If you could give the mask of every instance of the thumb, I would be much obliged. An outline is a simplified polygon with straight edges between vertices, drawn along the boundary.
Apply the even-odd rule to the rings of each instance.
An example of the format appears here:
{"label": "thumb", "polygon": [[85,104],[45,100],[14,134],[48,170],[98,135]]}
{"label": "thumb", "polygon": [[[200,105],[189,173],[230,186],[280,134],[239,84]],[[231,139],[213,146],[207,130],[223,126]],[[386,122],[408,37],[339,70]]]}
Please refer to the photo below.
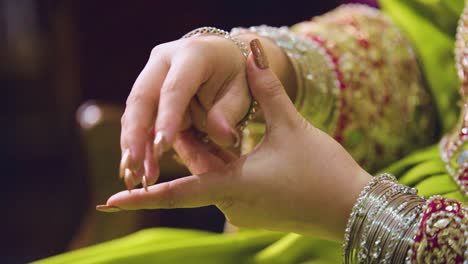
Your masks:
{"label": "thumb", "polygon": [[271,128],[272,123],[285,122],[287,124],[291,122],[297,114],[297,112],[293,104],[287,94],[281,82],[269,67],[269,62],[266,54],[263,49],[262,45],[258,39],[255,39],[250,42],[250,45],[252,52],[247,61],[247,77],[250,89],[254,97],[257,101],[262,109],[267,126]]}

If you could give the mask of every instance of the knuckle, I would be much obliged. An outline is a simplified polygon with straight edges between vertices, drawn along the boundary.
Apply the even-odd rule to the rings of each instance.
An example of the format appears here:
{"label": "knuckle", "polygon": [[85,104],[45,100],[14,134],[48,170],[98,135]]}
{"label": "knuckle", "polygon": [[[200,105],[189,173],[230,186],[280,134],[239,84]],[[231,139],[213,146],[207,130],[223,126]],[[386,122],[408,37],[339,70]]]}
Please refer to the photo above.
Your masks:
{"label": "knuckle", "polygon": [[211,42],[198,37],[199,38],[190,38],[186,39],[180,43],[179,52],[178,54],[180,59],[187,60],[191,63],[196,63],[202,65],[204,61],[210,60],[213,54],[213,46]]}
{"label": "knuckle", "polygon": [[176,195],[175,187],[173,183],[169,181],[170,182],[165,183],[164,186],[163,193],[165,194],[161,197],[162,199],[162,201],[161,202],[164,207],[170,209],[176,208],[179,206],[179,202],[177,198],[177,193]]}
{"label": "knuckle", "polygon": [[143,94],[135,93],[131,93],[133,94],[129,95],[126,101],[126,106],[129,107],[127,106],[139,105],[143,105],[148,99]]}
{"label": "knuckle", "polygon": [[183,51],[186,50],[202,50],[206,49],[208,43],[210,42],[205,41],[203,37],[201,36],[199,37],[194,37],[182,39],[181,44],[180,42],[180,47]]}
{"label": "knuckle", "polygon": [[179,44],[179,48],[183,51],[184,51],[188,50],[193,49],[199,46],[199,38],[196,38],[192,37],[190,38],[186,38],[181,40]]}
{"label": "knuckle", "polygon": [[265,80],[264,80],[262,85],[264,88],[264,92],[265,96],[272,96],[270,97],[282,95],[284,91],[283,86],[280,80],[276,78],[269,78]]}
{"label": "knuckle", "polygon": [[225,212],[230,210],[234,205],[234,199],[232,196],[228,195],[225,195],[216,203],[218,208],[222,211]]}
{"label": "knuckle", "polygon": [[150,55],[150,57],[154,57],[160,55],[167,45],[166,43],[162,43],[164,44],[160,44],[152,48]]}
{"label": "knuckle", "polygon": [[161,97],[171,96],[172,95],[177,91],[180,86],[181,81],[179,76],[175,76],[174,78],[168,79],[165,82],[161,89],[160,94]]}
{"label": "knuckle", "polygon": [[299,130],[303,131],[310,130],[312,125],[305,119],[298,115],[298,119],[300,119],[295,123],[298,125],[296,125]]}
{"label": "knuckle", "polygon": [[122,115],[120,119],[121,127],[124,127],[126,124],[126,114],[125,113],[123,114]]}

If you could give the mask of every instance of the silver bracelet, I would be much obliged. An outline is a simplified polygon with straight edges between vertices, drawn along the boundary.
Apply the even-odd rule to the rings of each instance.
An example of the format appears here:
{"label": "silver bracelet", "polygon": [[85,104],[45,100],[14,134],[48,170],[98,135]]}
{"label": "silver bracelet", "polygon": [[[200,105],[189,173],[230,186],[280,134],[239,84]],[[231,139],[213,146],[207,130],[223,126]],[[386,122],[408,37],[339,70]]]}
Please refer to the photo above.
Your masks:
{"label": "silver bracelet", "polygon": [[[239,49],[245,58],[249,57],[250,52],[245,43],[237,38],[232,36],[229,32],[213,27],[200,27],[189,32],[181,38],[187,38],[204,35],[213,35],[221,37],[226,39],[234,43]],[[258,104],[251,95],[252,100],[248,110],[244,118],[241,120],[237,126],[237,129],[241,131],[247,126],[248,122],[253,119],[258,108]]]}
{"label": "silver bracelet", "polygon": [[287,27],[279,27],[279,28],[263,25],[249,28],[233,28],[230,34],[235,35],[249,33],[253,33],[270,39],[286,53],[296,73],[297,90],[295,104],[299,112],[318,128],[326,132],[332,131],[338,117],[338,112],[340,101],[338,98],[340,91],[340,85],[333,60],[325,48],[315,41],[305,36],[289,31]]}
{"label": "silver bracelet", "polygon": [[413,188],[408,187],[398,184],[393,176],[388,174],[384,174],[374,178],[362,191],[352,211],[345,230],[345,237],[343,245],[343,263],[347,264],[352,263],[404,263],[410,244],[412,235],[415,227],[419,221],[425,200],[417,195],[417,191]]}
{"label": "silver bracelet", "polygon": [[344,257],[344,263],[351,263],[350,261],[351,255],[355,255],[352,249],[357,241],[356,236],[357,235],[355,231],[358,227],[361,228],[356,222],[361,221],[367,216],[368,208],[366,205],[370,200],[368,196],[370,191],[376,187],[381,189],[383,185],[379,183],[387,181],[394,181],[395,179],[392,175],[388,174],[383,174],[372,179],[368,185],[362,190],[352,210],[345,230],[344,241],[342,249],[343,259]]}
{"label": "silver bracelet", "polygon": [[228,40],[233,42],[239,49],[241,51],[245,58],[247,58],[250,52],[245,43],[238,39],[232,36],[229,32],[213,27],[202,27],[195,29],[185,34],[182,38],[186,38],[203,35],[213,35],[222,37]]}

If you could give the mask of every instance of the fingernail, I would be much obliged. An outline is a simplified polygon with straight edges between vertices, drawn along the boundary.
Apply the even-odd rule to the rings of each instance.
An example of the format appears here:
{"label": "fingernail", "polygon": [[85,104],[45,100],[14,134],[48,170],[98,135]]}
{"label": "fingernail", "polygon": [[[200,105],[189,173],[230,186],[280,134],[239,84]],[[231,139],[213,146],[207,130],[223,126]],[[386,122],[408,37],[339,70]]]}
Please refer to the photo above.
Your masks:
{"label": "fingernail", "polygon": [[234,142],[234,143],[233,147],[236,148],[239,146],[240,142],[240,137],[239,132],[235,129],[231,129],[231,131],[233,135],[235,141]]}
{"label": "fingernail", "polygon": [[120,207],[105,205],[97,205],[96,208],[97,211],[105,212],[109,213],[122,211],[122,209],[118,208]]}
{"label": "fingernail", "polygon": [[147,178],[145,174],[142,178],[142,185],[145,191],[147,192],[148,190]]}
{"label": "fingernail", "polygon": [[133,189],[134,185],[133,174],[131,170],[127,168],[128,169],[125,169],[124,181],[128,191],[131,191]]}
{"label": "fingernail", "polygon": [[131,150],[127,149],[123,152],[122,156],[119,169],[119,174],[120,178],[123,178],[125,175],[125,168],[126,170],[129,166],[131,156],[130,155],[130,151]]}
{"label": "fingernail", "polygon": [[164,134],[162,131],[158,131],[156,134],[154,142],[154,153],[157,153],[161,158],[162,154],[166,151],[166,143],[165,139]]}
{"label": "fingernail", "polygon": [[253,39],[250,43],[251,50],[254,57],[255,64],[256,64],[258,68],[263,69],[267,69],[269,66],[269,62],[267,57],[265,53],[262,45],[259,39]]}

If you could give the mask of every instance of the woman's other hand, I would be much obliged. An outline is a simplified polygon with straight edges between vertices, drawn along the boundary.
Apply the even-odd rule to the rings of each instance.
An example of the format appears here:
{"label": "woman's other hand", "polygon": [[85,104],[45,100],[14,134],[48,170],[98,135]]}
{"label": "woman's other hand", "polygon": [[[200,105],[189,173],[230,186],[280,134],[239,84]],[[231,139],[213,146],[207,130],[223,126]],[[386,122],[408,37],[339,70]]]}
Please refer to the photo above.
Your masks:
{"label": "woman's other hand", "polygon": [[239,159],[235,158],[226,150],[194,140],[193,135],[188,131],[180,134],[175,147],[192,171],[204,171],[207,167],[219,169],[178,179],[149,187],[148,192],[141,189],[120,192],[109,198],[106,205],[97,208],[105,211],[168,208],[198,207],[214,204],[223,212],[232,224],[242,227],[254,227],[316,235],[327,238],[342,239],[347,219],[361,189],[367,184],[371,176],[362,169],[340,145],[325,133],[314,127],[301,117],[294,107],[281,83],[268,66],[267,60],[262,60],[261,46],[255,40],[251,45],[257,59],[250,55],[247,62],[248,79],[252,94],[258,102],[263,112],[267,127],[264,139],[253,151]]}
{"label": "woman's other hand", "polygon": [[[249,108],[251,100],[247,84],[245,69],[245,58],[239,49],[233,42],[219,36],[205,35],[181,39],[160,45],[154,48],[146,65],[135,82],[127,100],[125,112],[122,118],[121,140],[122,160],[120,167],[120,176],[124,179],[128,189],[132,188],[143,180],[144,186],[154,184],[159,176],[159,166],[157,161],[162,153],[172,147],[178,134],[191,127],[206,133],[213,142],[220,146],[227,147],[235,146],[240,138],[236,126],[245,116]],[[283,52],[271,42],[267,41],[268,52],[272,54],[276,72],[281,76],[285,76],[289,62]],[[249,40],[253,35],[242,35],[240,39]]]}

